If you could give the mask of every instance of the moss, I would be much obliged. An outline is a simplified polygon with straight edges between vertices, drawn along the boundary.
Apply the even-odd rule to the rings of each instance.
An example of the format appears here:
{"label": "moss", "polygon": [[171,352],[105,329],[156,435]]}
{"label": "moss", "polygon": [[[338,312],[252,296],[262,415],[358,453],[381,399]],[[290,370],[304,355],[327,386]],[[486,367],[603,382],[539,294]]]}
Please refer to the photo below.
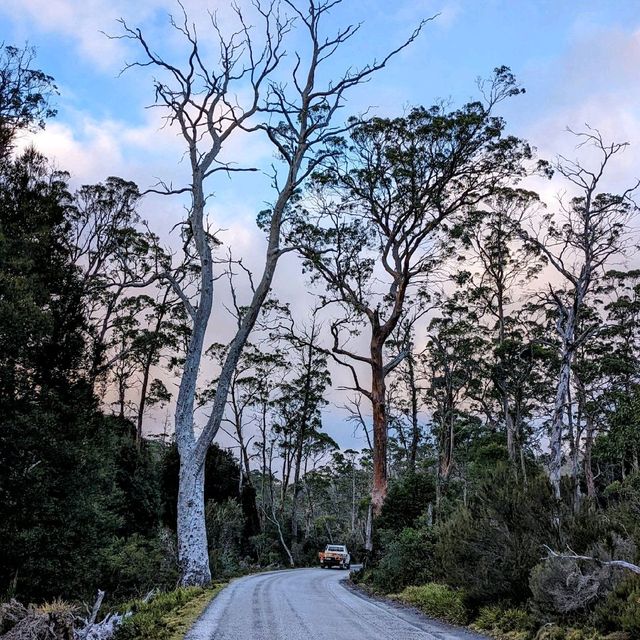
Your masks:
{"label": "moss", "polygon": [[464,595],[462,591],[452,589],[448,586],[436,583],[429,583],[424,585],[407,587],[401,593],[389,596],[402,602],[415,606],[428,615],[456,624],[466,624],[468,615],[464,602]]}
{"label": "moss", "polygon": [[194,587],[180,588],[170,592],[160,594],[148,602],[136,601],[130,603],[125,607],[132,610],[133,614],[127,618],[118,630],[114,640],[181,640],[189,629],[201,614],[213,597],[217,595],[225,585],[220,583],[208,588]]}

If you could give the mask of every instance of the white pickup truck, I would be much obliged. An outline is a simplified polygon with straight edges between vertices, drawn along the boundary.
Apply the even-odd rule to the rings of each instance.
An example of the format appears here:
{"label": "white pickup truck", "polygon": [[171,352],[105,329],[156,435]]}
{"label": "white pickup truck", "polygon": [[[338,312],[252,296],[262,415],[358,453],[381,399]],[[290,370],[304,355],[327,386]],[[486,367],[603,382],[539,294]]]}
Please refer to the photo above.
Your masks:
{"label": "white pickup truck", "polygon": [[336,566],[342,569],[350,569],[350,555],[346,546],[330,544],[326,546],[324,552],[319,552],[320,568],[328,568]]}

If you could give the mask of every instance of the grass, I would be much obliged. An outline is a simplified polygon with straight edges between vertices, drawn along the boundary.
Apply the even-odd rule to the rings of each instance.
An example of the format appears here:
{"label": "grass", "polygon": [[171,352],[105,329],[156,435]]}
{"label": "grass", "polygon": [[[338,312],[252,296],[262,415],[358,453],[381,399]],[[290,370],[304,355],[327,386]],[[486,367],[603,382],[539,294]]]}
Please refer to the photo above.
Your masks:
{"label": "grass", "polygon": [[434,583],[429,583],[424,585],[407,587],[401,593],[389,596],[392,598],[416,607],[428,615],[454,624],[465,625],[469,616],[464,603],[464,594],[460,591],[451,589],[445,585]]}
{"label": "grass", "polygon": [[134,611],[118,629],[114,640],[182,640],[189,629],[198,618],[212,599],[221,591],[225,584],[216,584],[209,588],[194,587],[180,588],[170,592],[160,594],[148,602],[136,601],[127,604],[126,608]]}

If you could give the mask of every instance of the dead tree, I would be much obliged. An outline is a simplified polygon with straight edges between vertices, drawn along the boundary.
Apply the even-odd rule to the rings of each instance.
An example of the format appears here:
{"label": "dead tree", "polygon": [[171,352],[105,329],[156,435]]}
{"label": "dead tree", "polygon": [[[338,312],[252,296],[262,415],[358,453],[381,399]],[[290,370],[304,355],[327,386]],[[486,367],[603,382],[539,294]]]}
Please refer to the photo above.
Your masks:
{"label": "dead tree", "polygon": [[546,303],[555,311],[555,328],[559,345],[559,366],[550,431],[550,479],[556,498],[561,497],[561,477],[563,458],[564,418],[572,412],[569,400],[571,373],[577,349],[587,341],[594,332],[591,327],[582,332],[578,331],[588,297],[611,259],[624,252],[628,221],[637,209],[631,198],[639,183],[617,195],[601,192],[601,183],[611,159],[626,148],[626,143],[605,143],[599,131],[590,129],[586,132],[576,134],[581,141],[579,146],[594,146],[601,158],[594,169],[588,169],[578,162],[561,157],[557,164],[557,170],[578,192],[567,204],[560,199],[560,210],[556,215],[547,214],[536,228],[521,232],[522,237],[546,258],[553,269],[562,279],[560,286],[549,283]]}
{"label": "dead tree", "polygon": [[[235,7],[238,30],[227,38],[212,15],[211,22],[219,43],[220,56],[215,69],[204,60],[195,26],[190,24],[186,15],[171,24],[184,38],[190,51],[187,60],[181,66],[169,62],[154,51],[140,30],[130,28],[123,21],[124,37],[135,41],[142,49],[143,59],[128,66],[151,67],[165,79],[155,80],[156,104],[165,109],[168,125],[177,127],[184,141],[191,170],[190,184],[179,188],[163,182],[153,191],[164,194],[188,194],[191,201],[184,231],[199,262],[200,275],[195,303],[181,288],[177,288],[191,321],[191,333],[182,372],[175,417],[175,434],[181,461],[178,503],[178,551],[182,585],[204,584],[210,581],[204,513],[203,477],[206,452],[219,429],[224,414],[233,373],[270,288],[279,258],[286,250],[281,245],[281,225],[292,198],[320,161],[333,152],[327,145],[345,130],[331,124],[348,91],[385,66],[389,59],[417,37],[419,29],[405,42],[382,60],[358,70],[348,69],[340,79],[323,84],[326,68],[335,65],[335,53],[359,28],[350,25],[333,36],[322,36],[325,16],[340,0],[309,0],[304,10],[288,0],[264,4],[255,0],[253,10],[262,25],[262,44],[258,45],[258,36],[250,28],[241,8]],[[214,303],[214,263],[211,249],[219,241],[209,232],[206,216],[205,182],[217,173],[248,170],[222,163],[220,154],[227,141],[240,132],[263,132],[276,148],[285,170],[272,178],[277,195],[273,206],[259,217],[267,236],[265,261],[223,362],[208,417],[197,438],[194,429],[195,398],[206,333]],[[305,35],[308,51],[294,55],[289,83],[277,83],[272,77],[284,54],[284,40],[295,23]],[[292,15],[288,18],[279,13],[282,6]],[[247,96],[240,105],[239,94]]]}

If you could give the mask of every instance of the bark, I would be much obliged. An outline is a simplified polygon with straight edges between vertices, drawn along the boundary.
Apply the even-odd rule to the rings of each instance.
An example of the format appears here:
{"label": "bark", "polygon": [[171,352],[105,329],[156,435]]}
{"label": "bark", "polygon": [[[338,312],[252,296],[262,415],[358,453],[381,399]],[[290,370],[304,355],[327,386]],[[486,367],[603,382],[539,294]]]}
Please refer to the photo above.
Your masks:
{"label": "bark", "polygon": [[368,508],[366,524],[365,529],[365,549],[367,554],[371,554],[373,550],[373,505],[374,504],[370,503]]}
{"label": "bark", "polygon": [[413,354],[409,354],[407,358],[407,363],[409,378],[409,386],[411,409],[411,423],[412,429],[409,453],[409,468],[411,472],[415,471],[416,465],[417,454],[420,441],[420,434],[418,410],[418,391],[415,378],[415,373],[414,358]]}
{"label": "bark", "polygon": [[584,457],[583,463],[587,490],[587,495],[590,499],[594,499],[596,495],[595,485],[595,481],[592,464],[592,451],[594,439],[595,425],[592,417],[587,413],[586,420],[586,431]]}
{"label": "bark", "polygon": [[556,389],[556,393],[551,424],[550,449],[550,481],[556,498],[560,500],[561,494],[562,449],[564,425],[564,416],[566,408],[570,375],[571,361],[571,357],[566,346],[564,346],[559,377]]}
{"label": "bark", "polygon": [[189,462],[185,462],[186,456],[181,458],[179,482],[177,532],[178,542],[178,561],[181,577],[180,581],[182,586],[198,586],[208,584],[211,580],[205,522],[204,485],[204,467],[197,468]]}
{"label": "bark", "polygon": [[382,362],[382,348],[374,337],[371,352],[372,358],[371,375],[372,379],[371,396],[373,419],[373,482],[371,496],[374,515],[379,515],[386,497],[388,484],[387,471],[387,442],[388,434],[387,430],[385,374]]}

